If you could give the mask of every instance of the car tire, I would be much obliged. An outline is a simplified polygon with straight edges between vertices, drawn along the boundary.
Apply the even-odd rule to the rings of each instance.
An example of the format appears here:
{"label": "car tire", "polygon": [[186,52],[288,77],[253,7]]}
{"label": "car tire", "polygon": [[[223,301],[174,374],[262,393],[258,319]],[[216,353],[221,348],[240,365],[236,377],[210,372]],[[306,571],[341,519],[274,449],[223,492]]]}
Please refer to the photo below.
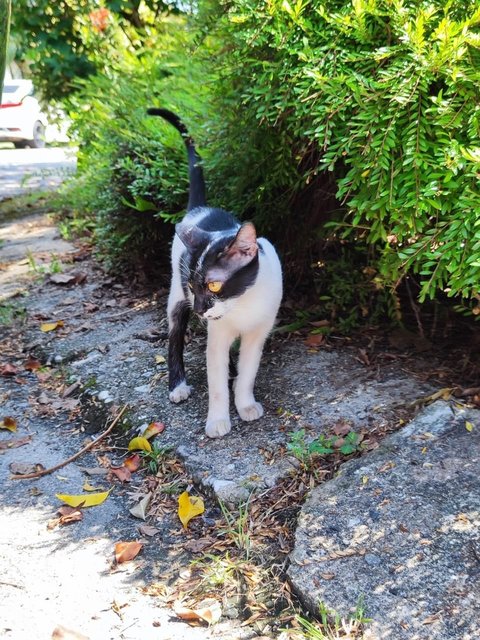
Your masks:
{"label": "car tire", "polygon": [[33,138],[28,141],[28,145],[32,148],[44,148],[46,143],[45,140],[45,127],[40,121],[36,121],[33,128]]}
{"label": "car tire", "polygon": [[17,141],[13,142],[15,148],[18,149],[22,149],[26,148],[28,144],[27,141]]}

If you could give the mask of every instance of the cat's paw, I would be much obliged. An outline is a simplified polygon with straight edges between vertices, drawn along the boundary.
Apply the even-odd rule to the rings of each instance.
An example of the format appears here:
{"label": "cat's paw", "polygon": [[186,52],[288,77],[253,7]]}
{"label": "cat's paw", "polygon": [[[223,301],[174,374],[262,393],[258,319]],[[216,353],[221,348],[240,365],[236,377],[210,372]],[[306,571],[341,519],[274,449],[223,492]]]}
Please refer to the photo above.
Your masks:
{"label": "cat's paw", "polygon": [[206,427],[205,431],[207,436],[211,438],[218,438],[223,436],[230,432],[231,428],[231,422],[229,417],[219,419],[207,419]]}
{"label": "cat's paw", "polygon": [[185,400],[190,396],[192,388],[183,381],[173,390],[169,394],[169,398],[172,403],[179,403]]}
{"label": "cat's paw", "polygon": [[264,412],[262,405],[258,402],[254,402],[254,403],[248,406],[241,408],[237,408],[239,414],[242,420],[247,421],[253,421],[258,419],[263,416]]}

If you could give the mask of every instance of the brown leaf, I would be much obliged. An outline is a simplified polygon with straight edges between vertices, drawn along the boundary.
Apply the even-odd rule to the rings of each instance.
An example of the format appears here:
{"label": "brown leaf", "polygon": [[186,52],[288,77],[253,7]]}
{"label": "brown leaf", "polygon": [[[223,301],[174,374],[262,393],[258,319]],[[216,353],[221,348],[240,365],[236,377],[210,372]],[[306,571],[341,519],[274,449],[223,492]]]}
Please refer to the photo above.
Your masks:
{"label": "brown leaf", "polygon": [[2,450],[19,447],[29,443],[33,436],[27,436],[17,439],[13,439],[0,442],[0,450]]}
{"label": "brown leaf", "polygon": [[134,541],[128,542],[119,542],[115,544],[115,559],[118,564],[129,561],[135,558],[143,547],[142,543]]}
{"label": "brown leaf", "polygon": [[351,424],[350,424],[344,420],[339,420],[335,425],[332,430],[334,434],[340,436],[344,436],[348,434],[351,430]]}
{"label": "brown leaf", "polygon": [[88,640],[90,639],[86,636],[73,630],[70,630],[60,625],[53,630],[52,635],[52,640]]}
{"label": "brown leaf", "polygon": [[36,359],[30,356],[26,361],[24,364],[24,368],[29,371],[36,371],[42,366],[39,360]]}
{"label": "brown leaf", "polygon": [[91,313],[92,313],[98,310],[99,308],[99,306],[97,304],[89,302],[83,302],[83,305],[86,312]]}
{"label": "brown leaf", "polygon": [[148,536],[153,536],[159,533],[159,529],[153,526],[145,524],[138,526],[138,530],[140,534]]}
{"label": "brown leaf", "polygon": [[131,481],[131,471],[127,468],[124,466],[120,466],[122,467],[112,468],[110,469],[110,473],[114,475],[118,479],[122,482],[127,482]]}
{"label": "brown leaf", "polygon": [[0,367],[0,375],[5,376],[13,376],[15,375],[19,372],[17,368],[13,365],[9,363],[6,363]]}
{"label": "brown leaf", "polygon": [[183,607],[179,602],[174,605],[174,612],[180,619],[188,621],[197,621],[202,620],[206,622],[210,625],[216,622],[220,619],[222,612],[220,603],[217,600],[210,598],[198,603],[194,609],[192,608]]}
{"label": "brown leaf", "polygon": [[49,276],[50,282],[62,285],[75,283],[75,277],[73,274],[59,273],[54,273]]}
{"label": "brown leaf", "polygon": [[13,462],[9,464],[9,469],[13,475],[26,475],[31,473],[35,473],[39,471],[42,471],[46,468],[40,463],[34,463],[30,464],[26,463],[17,463]]}
{"label": "brown leaf", "polygon": [[73,523],[79,521],[83,520],[83,514],[78,507],[74,507],[63,505],[56,511],[61,517],[53,519],[48,522],[47,527],[50,531],[58,526],[62,526]]}
{"label": "brown leaf", "polygon": [[190,540],[184,545],[184,549],[193,553],[201,553],[206,549],[212,546],[215,542],[214,538],[207,537],[191,540]]}
{"label": "brown leaf", "polygon": [[324,341],[324,335],[320,333],[316,334],[310,334],[304,342],[305,345],[309,347],[313,347],[314,348],[320,346]]}

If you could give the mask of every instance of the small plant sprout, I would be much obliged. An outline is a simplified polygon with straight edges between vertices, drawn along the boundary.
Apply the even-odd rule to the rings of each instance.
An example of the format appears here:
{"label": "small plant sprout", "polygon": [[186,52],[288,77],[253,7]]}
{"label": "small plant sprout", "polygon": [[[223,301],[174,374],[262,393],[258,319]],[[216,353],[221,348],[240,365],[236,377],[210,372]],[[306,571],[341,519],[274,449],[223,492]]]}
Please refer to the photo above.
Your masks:
{"label": "small plant sprout", "polygon": [[337,453],[348,455],[358,452],[362,450],[362,435],[350,430],[345,436],[333,435],[329,436],[322,434],[313,440],[308,442],[305,429],[301,429],[297,431],[289,433],[290,440],[287,444],[287,450],[299,460],[303,465],[310,466],[315,456],[325,456]]}

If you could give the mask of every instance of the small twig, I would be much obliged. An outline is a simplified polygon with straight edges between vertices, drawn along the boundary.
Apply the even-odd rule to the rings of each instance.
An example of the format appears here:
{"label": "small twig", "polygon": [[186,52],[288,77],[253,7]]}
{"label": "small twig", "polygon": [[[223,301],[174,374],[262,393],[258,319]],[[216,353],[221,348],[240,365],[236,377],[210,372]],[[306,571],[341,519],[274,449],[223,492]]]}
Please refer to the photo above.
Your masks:
{"label": "small twig", "polygon": [[19,589],[23,589],[26,587],[18,585],[14,583],[4,581],[0,581],[0,585],[9,586]]}
{"label": "small twig", "polygon": [[79,457],[92,448],[108,435],[116,425],[126,410],[129,405],[125,404],[107,429],[94,440],[88,444],[75,454],[54,467],[29,474],[16,474],[11,476],[10,479],[15,480],[32,479],[47,475],[63,467],[79,458]]}

